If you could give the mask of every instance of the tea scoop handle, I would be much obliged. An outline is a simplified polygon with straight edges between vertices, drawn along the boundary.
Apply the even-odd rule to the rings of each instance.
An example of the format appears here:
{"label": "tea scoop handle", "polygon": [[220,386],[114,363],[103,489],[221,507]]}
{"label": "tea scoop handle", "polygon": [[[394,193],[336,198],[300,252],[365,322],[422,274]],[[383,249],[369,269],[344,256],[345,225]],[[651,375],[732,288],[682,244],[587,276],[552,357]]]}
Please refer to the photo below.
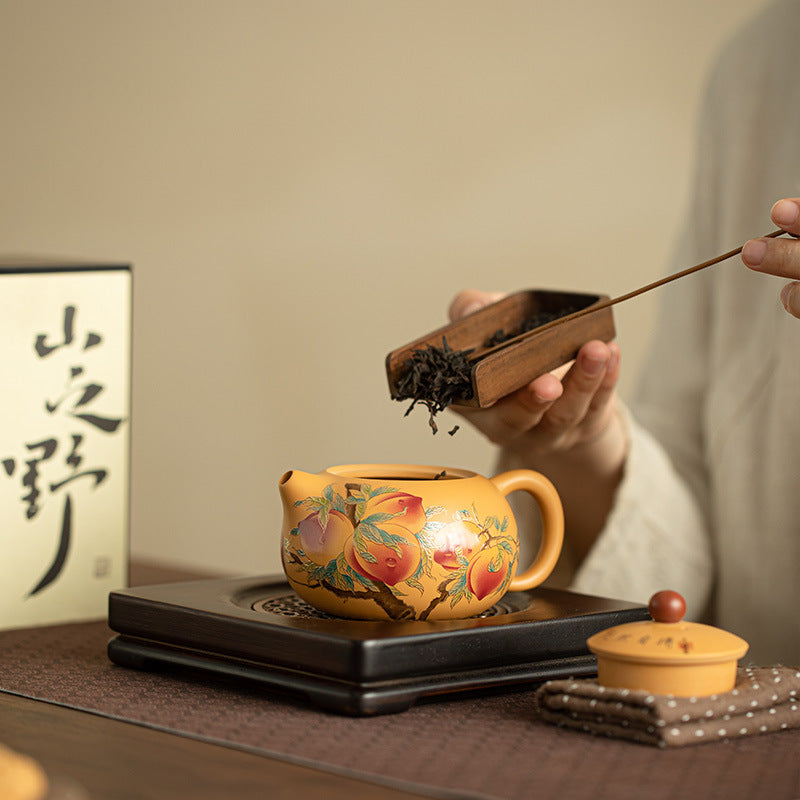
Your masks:
{"label": "tea scoop handle", "polygon": [[531,470],[519,469],[501,473],[490,479],[500,492],[505,496],[515,491],[526,491],[535,499],[542,515],[543,526],[541,547],[533,563],[511,580],[508,588],[512,591],[530,590],[544,582],[554,569],[562,549],[564,534],[564,519],[563,508],[558,493],[551,481],[540,473]]}

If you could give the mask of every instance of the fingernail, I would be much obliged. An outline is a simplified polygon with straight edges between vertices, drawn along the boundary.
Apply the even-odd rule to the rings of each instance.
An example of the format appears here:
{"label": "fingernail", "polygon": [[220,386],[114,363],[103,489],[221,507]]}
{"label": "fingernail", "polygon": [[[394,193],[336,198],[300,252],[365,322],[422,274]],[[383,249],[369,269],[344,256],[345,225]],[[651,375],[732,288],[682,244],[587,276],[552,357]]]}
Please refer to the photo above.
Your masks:
{"label": "fingernail", "polygon": [[789,200],[781,200],[776,202],[771,211],[771,216],[774,222],[781,226],[788,226],[794,224],[797,220],[800,213],[800,207],[795,203]]}
{"label": "fingernail", "polygon": [[785,285],[781,292],[780,299],[786,311],[796,316],[800,311],[800,289],[798,289],[800,283],[792,282]]}
{"label": "fingernail", "polygon": [[483,307],[479,302],[472,302],[467,305],[461,312],[461,316],[464,317],[475,312],[479,310]]}
{"label": "fingernail", "polygon": [[761,265],[766,249],[766,244],[763,240],[755,239],[747,242],[744,246],[742,252],[742,259],[748,267],[757,267]]}
{"label": "fingernail", "polygon": [[607,362],[603,360],[599,360],[591,358],[585,358],[582,365],[585,373],[591,377],[598,375],[604,368]]}

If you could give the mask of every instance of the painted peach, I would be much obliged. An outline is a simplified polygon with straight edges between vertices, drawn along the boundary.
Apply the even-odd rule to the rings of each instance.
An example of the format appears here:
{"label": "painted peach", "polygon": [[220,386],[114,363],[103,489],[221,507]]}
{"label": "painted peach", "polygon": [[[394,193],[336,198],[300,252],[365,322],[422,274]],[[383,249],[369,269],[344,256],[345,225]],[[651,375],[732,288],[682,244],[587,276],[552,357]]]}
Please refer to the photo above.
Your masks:
{"label": "painted peach", "polygon": [[456,570],[460,565],[458,559],[459,552],[462,557],[469,560],[473,553],[481,548],[479,536],[481,529],[475,523],[467,521],[454,521],[445,525],[434,533],[433,537],[435,550],[433,555],[434,561],[449,570]]}
{"label": "painted peach", "polygon": [[392,492],[373,497],[366,504],[362,519],[375,513],[400,514],[389,521],[400,526],[412,533],[419,532],[426,523],[426,518],[422,498],[403,492]]}
{"label": "painted peach", "polygon": [[415,573],[421,559],[421,548],[416,538],[408,534],[406,529],[386,521],[379,526],[387,532],[405,538],[407,543],[398,543],[397,549],[369,540],[365,540],[365,551],[376,560],[368,560],[354,548],[352,541],[345,550],[345,557],[354,569],[366,577],[389,585],[393,585],[405,581]]}
{"label": "painted peach", "polygon": [[490,547],[480,551],[471,562],[467,570],[467,584],[470,591],[480,600],[497,591],[507,576],[510,568],[510,561],[506,552],[498,547]]}
{"label": "painted peach", "polygon": [[316,511],[309,515],[298,524],[298,532],[303,550],[310,559],[320,565],[326,565],[341,552],[347,540],[353,536],[353,526],[350,520],[341,512],[331,509],[324,529],[320,519],[320,512]]}

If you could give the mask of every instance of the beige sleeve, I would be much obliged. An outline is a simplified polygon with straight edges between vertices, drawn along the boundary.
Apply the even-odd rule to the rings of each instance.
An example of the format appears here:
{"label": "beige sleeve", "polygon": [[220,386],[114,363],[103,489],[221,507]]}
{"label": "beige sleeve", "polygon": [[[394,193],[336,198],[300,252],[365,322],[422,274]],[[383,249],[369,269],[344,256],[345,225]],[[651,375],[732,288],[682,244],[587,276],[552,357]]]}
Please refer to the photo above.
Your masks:
{"label": "beige sleeve", "polygon": [[[625,475],[617,491],[615,501],[606,523],[593,547],[578,570],[563,557],[547,584],[568,587],[577,592],[646,604],[656,591],[670,589],[680,592],[687,602],[687,618],[700,619],[706,617],[713,579],[713,562],[709,535],[695,497],[675,470],[660,444],[621,405],[620,412],[628,433],[630,446]],[[539,546],[541,521],[537,508],[530,498],[522,493],[515,493],[510,498],[520,535],[520,564],[523,569],[531,561]],[[501,451],[497,471],[532,467],[521,458]]]}
{"label": "beige sleeve", "polygon": [[595,544],[575,575],[570,588],[579,592],[646,603],[652,594],[663,589],[675,590],[683,595],[687,604],[687,618],[702,618],[706,614],[713,581],[713,562],[710,536],[694,495],[676,472],[660,444],[623,408],[622,415],[629,434],[630,448],[624,478],[618,489],[613,508]]}

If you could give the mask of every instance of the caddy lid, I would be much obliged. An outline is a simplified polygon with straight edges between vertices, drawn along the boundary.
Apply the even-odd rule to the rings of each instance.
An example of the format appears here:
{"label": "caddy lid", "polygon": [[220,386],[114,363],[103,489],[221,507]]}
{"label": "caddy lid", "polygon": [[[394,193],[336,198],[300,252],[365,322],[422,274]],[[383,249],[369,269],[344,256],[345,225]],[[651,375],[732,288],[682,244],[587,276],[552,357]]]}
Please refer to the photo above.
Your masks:
{"label": "caddy lid", "polygon": [[682,620],[687,608],[684,598],[676,591],[664,590],[653,595],[648,606],[652,620],[628,623],[610,628],[593,635],[587,641],[588,648],[595,654],[626,661],[647,662],[669,664],[693,664],[728,661],[741,658],[748,651],[748,643],[734,634],[712,626]]}

